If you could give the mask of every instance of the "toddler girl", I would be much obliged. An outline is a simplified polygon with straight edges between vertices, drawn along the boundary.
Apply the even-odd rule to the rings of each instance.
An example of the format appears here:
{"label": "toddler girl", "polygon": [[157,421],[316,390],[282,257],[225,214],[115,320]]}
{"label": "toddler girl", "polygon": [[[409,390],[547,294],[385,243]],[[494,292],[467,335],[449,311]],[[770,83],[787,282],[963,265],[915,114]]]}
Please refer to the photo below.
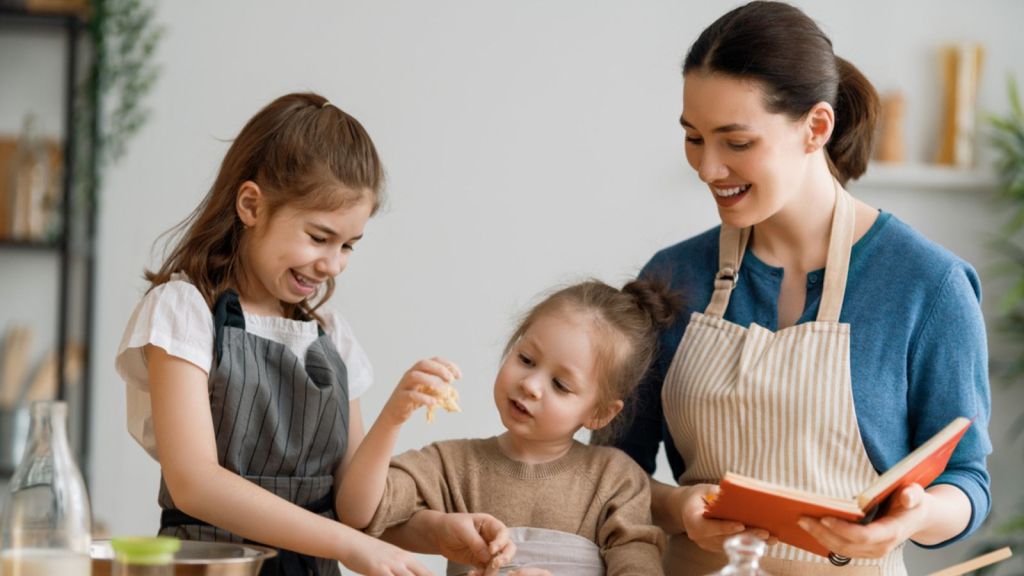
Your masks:
{"label": "toddler girl", "polygon": [[[510,338],[494,386],[494,400],[506,432],[494,438],[438,442],[387,461],[400,427],[418,405],[436,402],[411,395],[417,370],[447,373],[444,381],[459,377],[458,367],[440,358],[414,367],[393,394],[355,456],[340,489],[340,520],[374,535],[426,512],[487,512],[508,526],[517,550],[508,567],[559,574],[651,575],[661,573],[662,531],[651,524],[648,476],[627,456],[616,449],[582,444],[573,439],[580,427],[595,431],[607,426],[621,411],[625,400],[650,362],[655,346],[654,330],[672,319],[674,300],[664,289],[636,280],[620,290],[592,280],[554,292],[528,313]],[[449,574],[464,574],[473,567],[449,565]],[[509,561],[503,549],[489,567]]]}

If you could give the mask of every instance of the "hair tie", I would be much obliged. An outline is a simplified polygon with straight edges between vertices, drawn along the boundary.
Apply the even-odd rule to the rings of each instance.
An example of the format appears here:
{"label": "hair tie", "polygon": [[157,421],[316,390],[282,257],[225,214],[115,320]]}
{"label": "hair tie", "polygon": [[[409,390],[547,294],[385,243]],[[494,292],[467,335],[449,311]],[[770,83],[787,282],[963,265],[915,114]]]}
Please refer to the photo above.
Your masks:
{"label": "hair tie", "polygon": [[321,109],[325,108],[329,106],[333,106],[333,105],[329,100],[325,100],[321,106]]}

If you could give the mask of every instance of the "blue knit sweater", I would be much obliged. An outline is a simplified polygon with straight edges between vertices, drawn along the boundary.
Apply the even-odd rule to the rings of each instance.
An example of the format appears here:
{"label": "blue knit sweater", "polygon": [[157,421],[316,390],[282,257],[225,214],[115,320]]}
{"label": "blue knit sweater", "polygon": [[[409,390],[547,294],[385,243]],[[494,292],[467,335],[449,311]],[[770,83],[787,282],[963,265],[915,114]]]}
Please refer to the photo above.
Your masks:
{"label": "blue knit sweater", "polygon": [[[969,264],[927,239],[885,211],[853,247],[847,288],[840,320],[851,325],[851,377],[858,424],[871,463],[881,474],[957,416],[974,417],[974,422],[954,452],[945,472],[935,482],[956,485],[971,499],[972,517],[966,530],[938,547],[964,538],[978,528],[991,509],[986,456],[992,451],[988,430],[990,403],[986,333],[980,306],[981,289],[977,274]],[[652,368],[639,387],[630,422],[615,443],[652,474],[660,442],[664,441],[675,479],[686,469],[668,434],[661,402],[662,383],[693,311],[703,311],[710,299],[718,263],[719,227],[658,252],[645,267],[642,274],[670,279],[672,286],[682,293],[686,306],[672,326],[660,334],[658,354]],[[763,263],[748,249],[724,319],[745,327],[753,323],[777,330],[777,308],[783,270]],[[798,323],[815,320],[822,293],[823,269],[808,274],[806,307]]]}

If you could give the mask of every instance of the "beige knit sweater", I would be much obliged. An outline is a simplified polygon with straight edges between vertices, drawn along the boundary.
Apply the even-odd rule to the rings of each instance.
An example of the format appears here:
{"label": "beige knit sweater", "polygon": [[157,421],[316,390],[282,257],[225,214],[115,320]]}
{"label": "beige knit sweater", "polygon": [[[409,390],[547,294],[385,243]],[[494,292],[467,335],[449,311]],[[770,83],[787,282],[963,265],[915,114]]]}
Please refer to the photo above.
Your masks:
{"label": "beige knit sweater", "polygon": [[552,462],[533,465],[512,460],[500,450],[496,438],[439,442],[398,456],[392,460],[384,496],[366,532],[378,536],[387,528],[407,521],[415,512],[425,509],[447,512],[478,512],[491,514],[510,527],[534,527],[573,533],[591,540],[599,547],[609,576],[662,574],[661,554],[665,545],[663,531],[651,523],[649,478],[634,461],[617,449],[574,443],[567,454]]}

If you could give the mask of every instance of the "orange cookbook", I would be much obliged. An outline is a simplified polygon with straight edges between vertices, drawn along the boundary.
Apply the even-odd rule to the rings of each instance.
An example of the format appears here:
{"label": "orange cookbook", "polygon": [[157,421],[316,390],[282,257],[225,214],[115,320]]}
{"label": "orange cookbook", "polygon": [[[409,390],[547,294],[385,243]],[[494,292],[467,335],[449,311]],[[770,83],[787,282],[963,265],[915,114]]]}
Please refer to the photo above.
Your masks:
{"label": "orange cookbook", "polygon": [[887,503],[888,498],[899,490],[914,483],[926,487],[942,473],[957,444],[973,421],[959,416],[928,440],[901,460],[853,498],[835,498],[790,488],[733,473],[727,473],[719,485],[721,491],[708,501],[704,514],[707,518],[737,521],[747,526],[765,529],[781,541],[822,556],[828,556],[829,551],[796,523],[803,516],[818,518],[829,516],[855,522],[869,522]]}

